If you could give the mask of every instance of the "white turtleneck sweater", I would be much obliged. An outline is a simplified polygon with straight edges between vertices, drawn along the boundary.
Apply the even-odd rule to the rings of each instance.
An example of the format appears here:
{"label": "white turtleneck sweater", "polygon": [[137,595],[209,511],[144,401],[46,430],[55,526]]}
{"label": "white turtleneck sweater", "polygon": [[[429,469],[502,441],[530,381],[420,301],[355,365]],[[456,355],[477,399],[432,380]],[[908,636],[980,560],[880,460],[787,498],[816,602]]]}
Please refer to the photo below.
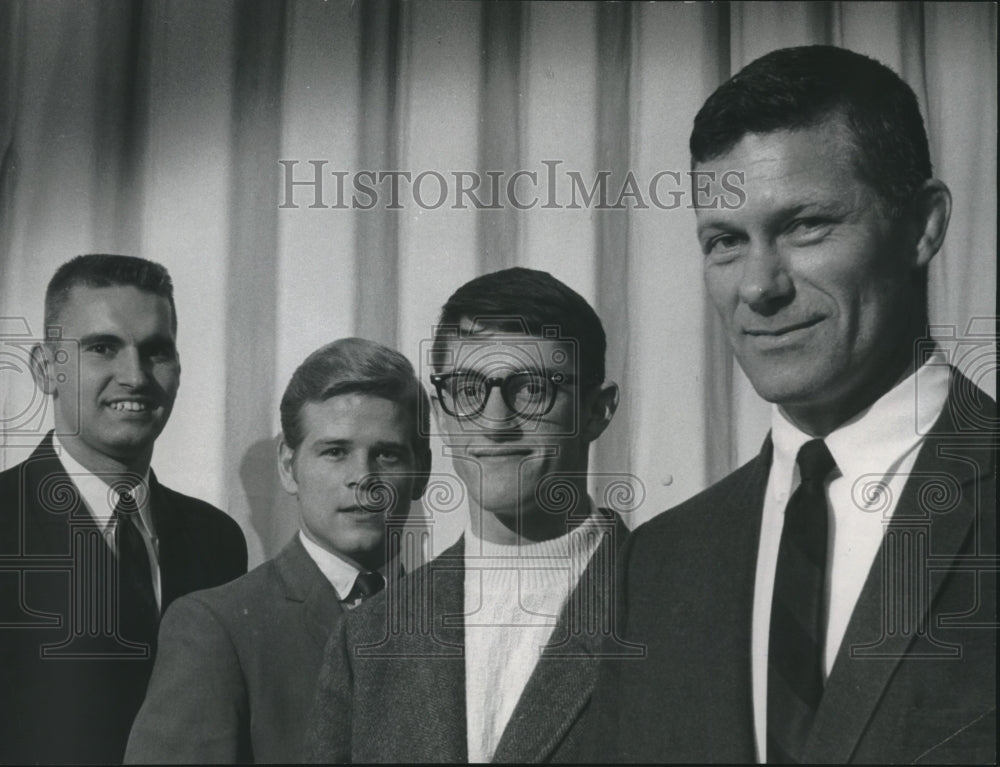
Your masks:
{"label": "white turtleneck sweater", "polygon": [[600,541],[593,514],[590,519],[560,538],[531,544],[503,545],[482,541],[468,527],[465,532],[465,655],[468,758],[470,762],[489,762],[519,699],[557,622],[562,609]]}

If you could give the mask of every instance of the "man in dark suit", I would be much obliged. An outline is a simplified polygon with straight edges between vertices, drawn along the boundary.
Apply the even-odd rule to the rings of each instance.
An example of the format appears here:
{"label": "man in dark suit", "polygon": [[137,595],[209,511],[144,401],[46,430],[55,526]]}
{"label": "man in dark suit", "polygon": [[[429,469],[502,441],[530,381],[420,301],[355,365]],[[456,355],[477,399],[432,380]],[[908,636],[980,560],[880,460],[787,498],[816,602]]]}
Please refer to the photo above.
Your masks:
{"label": "man in dark suit", "polygon": [[[708,490],[636,529],[623,555],[622,637],[647,646],[644,660],[607,663],[595,701],[592,745],[606,760],[673,762],[994,762],[996,758],[996,675],[995,402],[947,364],[943,350],[927,340],[927,266],[944,239],[952,203],[946,185],[933,178],[924,128],[914,94],[893,72],[872,59],[838,48],[820,46],[774,51],[749,65],[711,95],[695,119],[691,142],[693,168],[708,187],[695,202],[706,284],[741,366],[760,395],[773,404],[772,429],[759,456]],[[734,205],[719,180],[738,172],[741,199]]]}
{"label": "man in dark suit", "polygon": [[278,469],[285,490],[296,497],[301,530],[275,558],[229,584],[179,599],[163,619],[157,660],[145,702],[136,719],[126,754],[126,762],[177,763],[295,762],[324,647],[339,614],[382,588],[386,577],[397,577],[400,563],[394,557],[395,540],[386,538],[386,522],[405,520],[411,501],[421,496],[430,466],[428,427],[419,421],[429,417],[429,404],[409,362],[397,352],[370,341],[348,337],[314,351],[294,373],[281,401],[282,436],[278,448]]}
{"label": "man in dark suit", "polygon": [[50,281],[45,298],[46,340],[32,349],[33,368],[39,387],[52,397],[55,426],[28,459],[0,476],[0,762],[120,763],[132,721],[141,702],[152,667],[159,615],[178,595],[223,583],[247,571],[246,542],[237,524],[219,509],[161,486],[150,468],[154,443],[169,418],[179,384],[180,364],[175,342],[177,323],[170,277],[161,265],[127,256],[85,255],[63,264]]}
{"label": "man in dark suit", "polygon": [[434,403],[446,448],[468,495],[469,520],[462,538],[433,561],[388,587],[385,593],[346,617],[327,649],[307,741],[306,758],[313,761],[400,762],[530,761],[557,759],[579,736],[576,725],[589,702],[602,640],[608,632],[614,550],[625,529],[613,513],[597,507],[586,491],[589,446],[608,426],[617,405],[618,387],[604,381],[605,334],[598,316],[582,297],[547,273],[517,268],[482,276],[461,287],[445,304],[432,348]]}

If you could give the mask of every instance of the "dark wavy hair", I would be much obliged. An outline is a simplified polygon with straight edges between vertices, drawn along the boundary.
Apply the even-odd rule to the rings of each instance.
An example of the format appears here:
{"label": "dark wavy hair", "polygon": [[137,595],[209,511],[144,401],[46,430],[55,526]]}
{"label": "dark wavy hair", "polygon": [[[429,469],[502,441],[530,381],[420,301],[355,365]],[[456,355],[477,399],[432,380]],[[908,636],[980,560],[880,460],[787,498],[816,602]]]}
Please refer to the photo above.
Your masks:
{"label": "dark wavy hair", "polygon": [[361,393],[384,398],[401,404],[412,416],[411,445],[418,460],[429,460],[429,401],[425,391],[417,379],[412,364],[401,353],[375,342],[360,338],[343,338],[328,344],[311,353],[295,370],[283,394],[280,405],[281,424],[286,444],[294,450],[300,446],[305,436],[300,412],[307,402],[322,402],[334,396],[350,393]]}
{"label": "dark wavy hair", "polygon": [[466,283],[456,290],[443,306],[434,339],[434,368],[440,372],[445,358],[447,337],[454,337],[463,318],[475,322],[481,327],[503,331],[518,332],[545,338],[555,329],[557,337],[575,341],[578,349],[580,374],[586,387],[601,384],[605,377],[606,335],[601,321],[595,311],[581,295],[547,272],[520,267],[516,267],[482,275]]}

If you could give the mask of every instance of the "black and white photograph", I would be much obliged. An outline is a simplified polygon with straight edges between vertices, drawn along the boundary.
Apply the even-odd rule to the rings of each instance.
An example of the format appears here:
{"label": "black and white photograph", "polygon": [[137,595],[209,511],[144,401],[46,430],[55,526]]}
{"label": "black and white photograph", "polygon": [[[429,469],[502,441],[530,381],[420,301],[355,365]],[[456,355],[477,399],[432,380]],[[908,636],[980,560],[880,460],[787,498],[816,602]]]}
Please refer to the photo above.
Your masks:
{"label": "black and white photograph", "polygon": [[564,762],[579,763],[997,763],[997,735],[997,4],[993,2],[690,2],[446,0],[0,0],[0,764]]}

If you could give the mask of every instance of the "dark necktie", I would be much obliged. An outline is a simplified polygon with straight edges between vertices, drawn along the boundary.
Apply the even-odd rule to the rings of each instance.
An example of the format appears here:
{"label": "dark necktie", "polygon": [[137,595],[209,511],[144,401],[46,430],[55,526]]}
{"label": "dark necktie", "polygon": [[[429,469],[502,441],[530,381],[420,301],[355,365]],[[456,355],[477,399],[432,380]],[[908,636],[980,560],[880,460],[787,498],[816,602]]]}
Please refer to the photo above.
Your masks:
{"label": "dark necktie", "polygon": [[828,514],[824,482],[836,464],[823,441],[816,438],[802,446],[797,457],[801,480],[786,507],[776,569],[769,633],[767,721],[767,758],[769,762],[794,763],[799,761],[824,689],[823,653],[826,635],[824,607]]}
{"label": "dark necktie", "polygon": [[353,586],[345,602],[352,605],[359,600],[364,600],[376,594],[385,587],[385,581],[382,575],[376,572],[362,572],[357,575]]}
{"label": "dark necktie", "polygon": [[132,494],[127,492],[121,494],[113,515],[116,522],[115,533],[119,586],[119,628],[124,639],[155,646],[159,615],[153,584],[151,565],[143,536],[137,526],[139,513],[137,504]]}

